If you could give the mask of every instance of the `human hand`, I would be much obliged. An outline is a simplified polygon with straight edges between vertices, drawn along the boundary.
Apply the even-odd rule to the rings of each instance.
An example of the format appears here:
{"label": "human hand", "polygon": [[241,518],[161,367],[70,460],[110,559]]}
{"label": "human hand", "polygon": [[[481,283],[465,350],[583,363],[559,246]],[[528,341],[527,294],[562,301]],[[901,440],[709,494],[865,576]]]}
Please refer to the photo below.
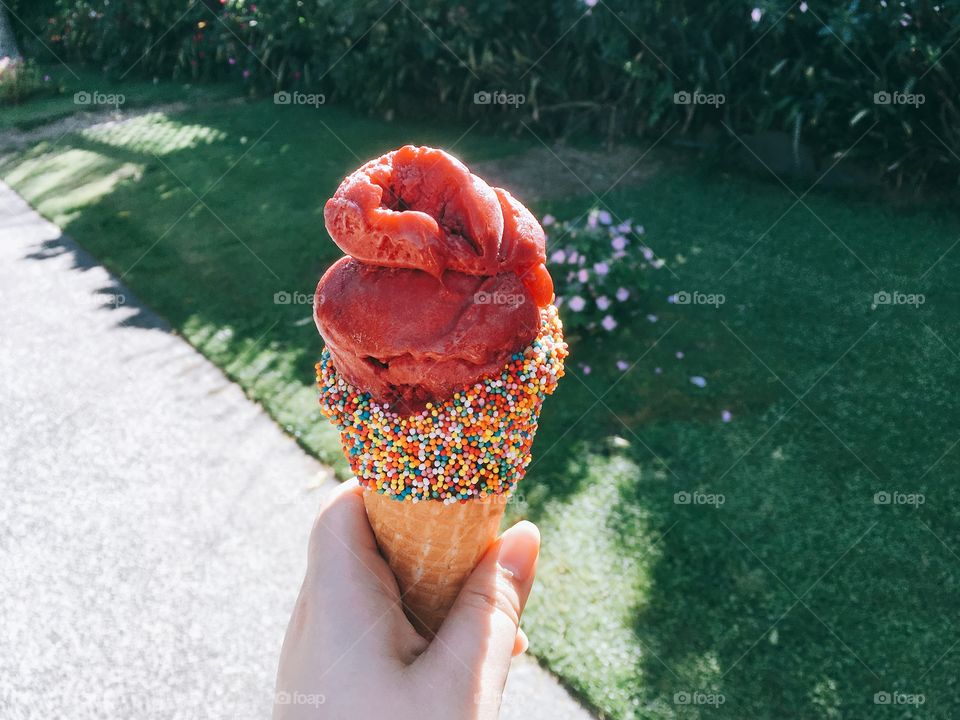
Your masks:
{"label": "human hand", "polygon": [[281,650],[273,720],[327,719],[364,720],[387,717],[398,720],[494,720],[499,714],[500,699],[512,657],[523,652],[528,644],[519,621],[533,582],[540,540],[536,525],[524,521],[507,530],[491,547],[469,579],[436,637],[430,643],[417,633],[402,610],[397,582],[380,554],[364,509],[361,489],[354,479],[333,490],[320,512],[311,534],[306,575]]}

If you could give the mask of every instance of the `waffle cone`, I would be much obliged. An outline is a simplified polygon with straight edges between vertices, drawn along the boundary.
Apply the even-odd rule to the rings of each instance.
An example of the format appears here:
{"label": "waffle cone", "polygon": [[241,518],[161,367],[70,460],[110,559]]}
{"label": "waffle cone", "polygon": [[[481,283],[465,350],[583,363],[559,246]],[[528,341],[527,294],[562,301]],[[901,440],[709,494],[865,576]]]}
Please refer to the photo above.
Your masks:
{"label": "waffle cone", "polygon": [[505,498],[501,496],[450,504],[432,501],[414,503],[397,501],[389,496],[367,489],[363,495],[367,514],[381,551],[397,579],[405,611],[415,628],[428,639],[435,635],[468,577],[496,537],[505,507]]}

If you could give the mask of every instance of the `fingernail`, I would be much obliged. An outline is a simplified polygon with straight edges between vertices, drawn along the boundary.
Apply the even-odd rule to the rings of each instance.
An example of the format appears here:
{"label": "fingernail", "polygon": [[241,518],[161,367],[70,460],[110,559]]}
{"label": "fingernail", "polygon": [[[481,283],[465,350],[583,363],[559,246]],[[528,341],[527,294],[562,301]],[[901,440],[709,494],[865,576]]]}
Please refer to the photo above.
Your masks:
{"label": "fingernail", "polygon": [[533,572],[539,551],[540,541],[539,529],[532,522],[522,521],[506,531],[502,537],[498,557],[498,563],[518,581],[522,582],[529,578]]}
{"label": "fingernail", "polygon": [[524,653],[528,650],[529,646],[529,640],[526,634],[522,629],[518,629],[518,636],[519,646],[514,655],[518,655]]}

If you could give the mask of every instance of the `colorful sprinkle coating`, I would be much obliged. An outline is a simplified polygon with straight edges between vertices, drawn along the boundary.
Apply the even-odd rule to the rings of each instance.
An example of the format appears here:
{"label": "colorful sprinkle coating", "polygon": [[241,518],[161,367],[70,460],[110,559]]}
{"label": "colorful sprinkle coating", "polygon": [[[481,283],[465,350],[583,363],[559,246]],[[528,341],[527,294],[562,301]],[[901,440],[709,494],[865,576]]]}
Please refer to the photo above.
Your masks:
{"label": "colorful sprinkle coating", "polygon": [[438,404],[429,404],[418,415],[402,416],[375,402],[368,393],[359,391],[339,375],[326,348],[317,367],[321,410],[340,431],[345,457],[362,485],[402,501],[434,500],[449,503],[510,493],[525,473],[543,399],[555,390],[568,350],[555,306],[550,305],[541,310],[541,330],[533,342],[522,351],[514,354],[499,376],[489,376]]}

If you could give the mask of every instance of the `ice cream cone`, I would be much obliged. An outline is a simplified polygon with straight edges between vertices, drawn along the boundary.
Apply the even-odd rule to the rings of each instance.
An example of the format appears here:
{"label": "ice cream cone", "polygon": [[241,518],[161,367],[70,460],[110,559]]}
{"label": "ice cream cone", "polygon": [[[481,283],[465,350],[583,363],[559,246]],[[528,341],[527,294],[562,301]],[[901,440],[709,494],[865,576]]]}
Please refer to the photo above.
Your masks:
{"label": "ice cream cone", "polygon": [[468,577],[497,535],[506,502],[505,496],[492,496],[485,499],[447,505],[439,502],[398,502],[389,496],[368,489],[363,493],[366,511],[381,551],[397,579],[405,611],[415,628],[428,639],[435,635]]}

